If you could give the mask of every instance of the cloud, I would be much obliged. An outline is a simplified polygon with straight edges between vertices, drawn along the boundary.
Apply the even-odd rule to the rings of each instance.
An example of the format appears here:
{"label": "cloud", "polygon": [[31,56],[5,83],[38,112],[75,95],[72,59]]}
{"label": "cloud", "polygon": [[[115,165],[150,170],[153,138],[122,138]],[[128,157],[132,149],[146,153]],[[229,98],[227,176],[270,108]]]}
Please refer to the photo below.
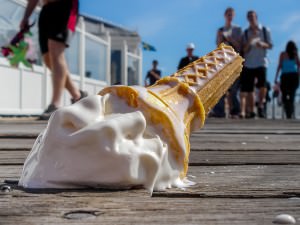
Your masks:
{"label": "cloud", "polygon": [[280,26],[280,30],[283,31],[288,31],[295,28],[296,27],[298,27],[300,22],[300,12],[295,13],[291,14],[287,17],[287,18],[283,20],[282,24]]}

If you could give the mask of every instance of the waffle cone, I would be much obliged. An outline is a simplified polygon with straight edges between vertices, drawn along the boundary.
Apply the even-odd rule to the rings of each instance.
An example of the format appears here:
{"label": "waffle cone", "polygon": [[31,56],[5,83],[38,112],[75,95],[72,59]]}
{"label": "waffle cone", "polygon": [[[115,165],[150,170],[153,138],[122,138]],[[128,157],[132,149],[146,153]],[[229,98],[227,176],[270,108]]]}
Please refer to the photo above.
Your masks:
{"label": "waffle cone", "polygon": [[203,125],[207,114],[210,110],[226,92],[238,77],[242,69],[242,65],[243,59],[229,46],[221,43],[217,49],[202,57],[170,76],[161,79],[151,86],[147,88],[136,86],[113,86],[105,88],[98,94],[103,95],[109,93],[117,96],[125,100],[129,106],[141,111],[144,115],[148,122],[161,131],[162,139],[168,144],[174,158],[178,165],[182,177],[186,176],[188,168],[188,162],[190,150],[189,136],[193,130],[201,128]]}

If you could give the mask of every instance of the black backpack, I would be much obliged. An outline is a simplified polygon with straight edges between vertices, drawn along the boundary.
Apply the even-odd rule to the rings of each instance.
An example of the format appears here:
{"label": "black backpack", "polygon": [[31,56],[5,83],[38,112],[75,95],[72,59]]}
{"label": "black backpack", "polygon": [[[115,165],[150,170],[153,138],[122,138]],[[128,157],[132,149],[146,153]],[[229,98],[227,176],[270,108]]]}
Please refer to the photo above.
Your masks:
{"label": "black backpack", "polygon": [[[263,26],[262,28],[263,32],[263,37],[265,42],[267,42],[267,31],[266,27]],[[244,36],[246,41],[248,41],[248,36],[249,28],[247,28],[244,32]],[[244,56],[244,53],[243,48],[241,48],[240,53],[241,56]]]}
{"label": "black backpack", "polygon": [[[266,27],[263,26],[262,28],[263,32],[263,37],[265,42],[267,42],[267,31]],[[249,28],[248,28],[244,31],[244,35],[247,42],[248,40],[248,36]]]}

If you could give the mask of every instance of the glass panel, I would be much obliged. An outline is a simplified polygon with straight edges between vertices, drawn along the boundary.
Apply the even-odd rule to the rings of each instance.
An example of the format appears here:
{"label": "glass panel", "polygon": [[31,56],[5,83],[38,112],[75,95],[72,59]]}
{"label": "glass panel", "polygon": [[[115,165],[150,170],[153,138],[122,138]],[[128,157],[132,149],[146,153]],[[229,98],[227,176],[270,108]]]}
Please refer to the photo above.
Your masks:
{"label": "glass panel", "polygon": [[98,80],[105,81],[106,83],[106,75],[107,69],[106,71],[107,59],[106,55],[107,47],[107,46],[96,41],[88,37],[86,37],[86,74],[85,72],[86,77],[92,78]]}
{"label": "glass panel", "polygon": [[67,48],[66,53],[66,58],[68,65],[69,69],[72,74],[79,75],[79,44],[80,33],[76,31],[72,38],[69,48]]}
{"label": "glass panel", "polygon": [[121,84],[121,51],[119,50],[113,50],[111,53],[111,84],[114,85]]}
{"label": "glass panel", "polygon": [[128,85],[138,85],[139,79],[138,81],[139,75],[139,60],[131,56],[128,56],[128,65],[127,69],[128,75]]}
{"label": "glass panel", "polygon": [[[19,30],[19,25],[22,18],[25,10],[24,6],[18,4],[12,1],[0,0],[1,9],[0,12],[0,46],[3,46],[9,44],[10,40],[14,37]],[[31,29],[33,36],[27,37],[27,41],[30,45],[30,49],[27,56],[31,59],[35,61],[36,60],[38,64],[41,64],[41,60],[38,42],[37,22],[38,14],[34,12],[31,18],[31,21],[36,21],[35,25]]]}

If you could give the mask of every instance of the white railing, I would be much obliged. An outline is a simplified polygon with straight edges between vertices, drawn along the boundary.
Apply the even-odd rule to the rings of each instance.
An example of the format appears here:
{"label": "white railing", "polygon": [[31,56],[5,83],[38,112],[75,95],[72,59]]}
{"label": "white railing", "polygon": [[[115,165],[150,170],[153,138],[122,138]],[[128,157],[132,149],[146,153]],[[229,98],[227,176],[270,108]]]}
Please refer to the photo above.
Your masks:
{"label": "white railing", "polygon": [[[32,69],[27,68],[22,65],[17,68],[12,68],[9,64],[8,60],[0,56],[0,115],[31,115],[40,114],[47,106],[51,100],[52,92],[52,87],[50,73],[44,66],[34,65]],[[86,91],[90,94],[96,94],[104,87],[110,84],[110,38],[107,34],[105,40],[86,32],[85,31],[84,19],[80,18],[80,23],[76,30],[79,34],[80,40],[78,48],[80,53],[78,54],[79,70],[79,74],[71,74],[72,79],[78,87]],[[95,42],[105,46],[106,50],[105,57],[107,58],[105,64],[101,66],[105,68],[106,74],[104,75],[105,79],[103,80],[98,80],[86,78],[85,74],[86,68],[86,38],[92,39]],[[66,105],[70,104],[70,96],[66,91],[62,98],[62,105]],[[24,7],[26,6],[26,1],[20,0],[12,0],[12,2]],[[102,65],[100,61],[98,65]]]}
{"label": "white railing", "polygon": [[[32,70],[21,65],[17,68],[12,68],[9,64],[7,60],[0,55],[0,115],[36,115],[41,113],[47,106],[51,100],[52,90],[50,71],[43,66],[34,65]],[[73,42],[77,55],[72,54],[66,57],[77,57],[69,60],[75,62],[76,73],[71,74],[71,78],[79,88],[86,91],[90,94],[96,94],[104,87],[111,84],[111,36],[107,31],[103,37],[99,37],[86,32],[84,18],[80,16],[76,32],[79,37],[78,43]],[[120,48],[122,56],[121,69],[121,83],[128,86],[128,70],[130,70],[134,80],[133,84],[141,84],[142,72],[142,56],[141,51],[138,47],[134,53],[130,52],[126,41],[120,42],[121,37],[116,41],[123,44]],[[97,60],[94,64],[93,74],[95,79],[87,77],[88,63],[92,57],[87,50],[87,44],[92,42],[93,46],[99,47],[100,51]],[[65,90],[62,100],[62,105],[66,105],[70,104],[70,96]],[[11,0],[3,3],[12,2],[22,7],[26,6],[26,0]],[[134,60],[134,65],[127,65],[130,60]],[[38,13],[40,9],[35,10]]]}

